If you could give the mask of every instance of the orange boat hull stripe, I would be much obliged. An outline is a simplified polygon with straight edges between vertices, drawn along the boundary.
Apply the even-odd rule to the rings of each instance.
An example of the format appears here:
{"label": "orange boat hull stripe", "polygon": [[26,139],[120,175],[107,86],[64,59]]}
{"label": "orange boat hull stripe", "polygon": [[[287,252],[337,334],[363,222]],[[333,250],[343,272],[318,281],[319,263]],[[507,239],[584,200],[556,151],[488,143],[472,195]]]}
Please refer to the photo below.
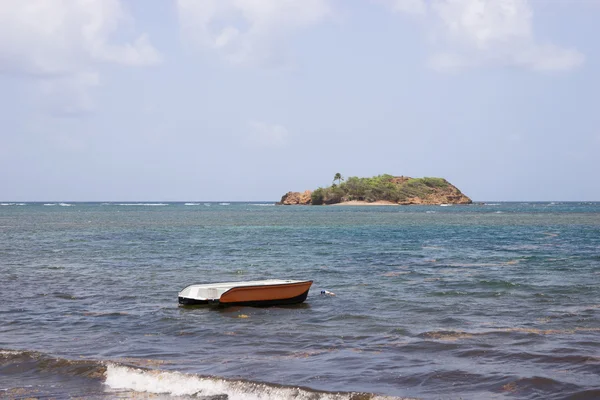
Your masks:
{"label": "orange boat hull stripe", "polygon": [[275,300],[279,300],[291,298],[299,296],[305,292],[308,291],[312,284],[312,281],[298,283],[260,286],[235,287],[222,294],[220,298],[220,303],[231,303],[255,301]]}

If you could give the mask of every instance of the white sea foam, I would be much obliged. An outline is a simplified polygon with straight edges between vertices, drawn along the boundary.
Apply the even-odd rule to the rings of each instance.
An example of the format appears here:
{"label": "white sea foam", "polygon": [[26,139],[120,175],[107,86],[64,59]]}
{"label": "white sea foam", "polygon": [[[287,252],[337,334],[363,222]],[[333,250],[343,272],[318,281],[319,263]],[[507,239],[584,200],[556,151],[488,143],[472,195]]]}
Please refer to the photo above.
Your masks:
{"label": "white sea foam", "polygon": [[[149,370],[145,370],[113,364],[107,364],[105,385],[113,389],[159,394],[167,394],[175,396],[208,396],[227,395],[228,400],[280,400],[293,399],[300,400],[304,399],[335,400],[350,400],[354,394],[322,393],[311,392],[300,388],[271,386],[266,384],[204,377],[173,372]],[[395,398],[375,396],[371,399],[393,399]]]}
{"label": "white sea foam", "polygon": [[501,204],[497,203],[486,203],[483,205],[488,206],[497,206]]}
{"label": "white sea foam", "polygon": [[0,203],[0,206],[10,206],[15,205],[14,203]]}
{"label": "white sea foam", "polygon": [[204,203],[204,206],[210,207],[211,206],[210,203]]}
{"label": "white sea foam", "polygon": [[26,353],[24,351],[12,350],[0,350],[0,355],[18,355]]}
{"label": "white sea foam", "polygon": [[199,203],[186,203],[183,205],[190,206],[197,206],[201,204]]}
{"label": "white sea foam", "polygon": [[72,206],[72,204],[66,203],[59,203],[59,206],[68,207]]}
{"label": "white sea foam", "polygon": [[255,206],[275,206],[275,204],[273,203],[253,203],[248,205]]}
{"label": "white sea foam", "polygon": [[440,206],[445,207],[451,206],[451,204],[440,204]]}
{"label": "white sea foam", "polygon": [[230,205],[230,203],[222,202],[223,203],[219,203],[219,205],[226,206]]}
{"label": "white sea foam", "polygon": [[42,205],[46,206],[55,206],[58,204],[54,203],[46,203]]}

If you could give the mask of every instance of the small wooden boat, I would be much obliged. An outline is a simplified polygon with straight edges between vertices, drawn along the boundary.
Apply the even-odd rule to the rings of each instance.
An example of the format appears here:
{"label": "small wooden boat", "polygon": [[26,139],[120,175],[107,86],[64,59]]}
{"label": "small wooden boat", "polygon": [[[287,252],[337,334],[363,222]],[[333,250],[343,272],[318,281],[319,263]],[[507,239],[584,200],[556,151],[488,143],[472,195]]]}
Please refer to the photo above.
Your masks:
{"label": "small wooden boat", "polygon": [[307,297],[312,281],[287,280],[272,279],[257,281],[216,283],[206,284],[195,284],[185,287],[178,295],[179,304],[186,305],[211,304],[230,305],[267,306],[303,303]]}

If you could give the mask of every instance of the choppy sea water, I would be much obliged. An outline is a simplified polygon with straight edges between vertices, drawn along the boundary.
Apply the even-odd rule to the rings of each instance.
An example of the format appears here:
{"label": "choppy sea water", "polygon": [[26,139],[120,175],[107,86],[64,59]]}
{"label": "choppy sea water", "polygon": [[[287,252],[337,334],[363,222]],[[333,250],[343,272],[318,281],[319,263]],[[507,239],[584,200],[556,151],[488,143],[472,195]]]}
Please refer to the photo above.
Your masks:
{"label": "choppy sea water", "polygon": [[[600,399],[600,203],[492,203],[466,206],[276,207],[261,203],[200,203],[1,203],[0,208],[0,398],[78,398],[323,399],[412,398],[435,399]],[[190,283],[264,279],[268,278],[311,279],[315,282],[304,305],[263,308],[179,307],[176,293]],[[336,296],[320,295],[320,290],[332,291]]]}

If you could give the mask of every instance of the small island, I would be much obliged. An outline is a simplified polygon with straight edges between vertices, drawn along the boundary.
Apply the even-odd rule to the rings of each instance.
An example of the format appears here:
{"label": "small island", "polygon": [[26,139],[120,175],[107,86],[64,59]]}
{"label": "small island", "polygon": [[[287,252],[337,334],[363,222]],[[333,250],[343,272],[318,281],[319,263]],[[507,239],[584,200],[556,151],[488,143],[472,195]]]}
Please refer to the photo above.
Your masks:
{"label": "small island", "polygon": [[385,174],[367,178],[352,177],[345,179],[338,172],[334,178],[331,186],[324,188],[320,187],[313,191],[307,190],[303,192],[287,192],[276,205],[430,205],[453,204],[471,204],[472,200],[466,196],[456,187],[443,178],[431,177],[415,178]]}

